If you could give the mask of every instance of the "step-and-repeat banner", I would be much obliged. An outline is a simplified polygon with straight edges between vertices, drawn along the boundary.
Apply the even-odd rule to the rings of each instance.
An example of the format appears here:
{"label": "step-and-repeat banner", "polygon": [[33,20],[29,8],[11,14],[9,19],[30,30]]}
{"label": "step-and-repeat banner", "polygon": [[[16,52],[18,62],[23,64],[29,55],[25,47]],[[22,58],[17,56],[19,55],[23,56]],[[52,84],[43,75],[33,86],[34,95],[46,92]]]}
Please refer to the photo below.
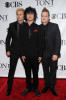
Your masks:
{"label": "step-and-repeat banner", "polygon": [[[25,8],[30,6],[36,8],[38,16],[36,23],[39,24],[41,24],[41,12],[44,7],[46,7],[50,12],[50,21],[58,24],[60,29],[61,35],[62,40],[61,41],[62,44],[61,49],[61,57],[58,62],[57,78],[66,78],[66,0],[0,0],[0,77],[7,77],[8,75],[9,68],[10,66],[9,62],[10,58],[6,56],[5,45],[5,41],[7,34],[7,28],[9,27],[9,23],[11,23],[15,21],[16,21],[16,9],[18,8],[22,8],[26,9]],[[22,64],[19,58],[17,65],[15,73],[15,77],[25,77],[25,72]],[[43,73],[42,64],[40,64],[39,69],[39,78],[43,78]]]}

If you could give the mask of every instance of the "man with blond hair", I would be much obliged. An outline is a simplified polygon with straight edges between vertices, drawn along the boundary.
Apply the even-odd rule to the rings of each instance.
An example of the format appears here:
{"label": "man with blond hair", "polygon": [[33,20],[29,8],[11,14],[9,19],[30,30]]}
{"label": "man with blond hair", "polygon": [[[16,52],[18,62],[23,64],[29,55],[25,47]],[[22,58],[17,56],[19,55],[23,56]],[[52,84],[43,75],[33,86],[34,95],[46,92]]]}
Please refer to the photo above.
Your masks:
{"label": "man with blond hair", "polygon": [[58,95],[55,89],[56,80],[56,76],[57,68],[58,59],[60,56],[61,41],[60,31],[58,25],[54,23],[51,23],[50,20],[50,15],[49,11],[45,8],[44,8],[41,13],[41,21],[42,23],[39,28],[40,28],[41,32],[41,34],[43,38],[42,41],[43,39],[43,57],[42,62],[44,74],[45,82],[45,88],[43,88],[42,93],[48,92],[46,91],[49,89],[50,87],[50,89],[55,96],[57,96]]}
{"label": "man with blond hair", "polygon": [[15,71],[18,59],[19,58],[21,58],[22,50],[21,52],[22,48],[21,50],[22,44],[20,40],[21,40],[21,35],[24,31],[25,27],[24,29],[24,23],[25,25],[24,20],[24,9],[22,8],[18,8],[16,11],[17,21],[10,24],[9,28],[8,29],[8,33],[6,39],[6,54],[9,58],[10,56],[10,67],[8,76],[8,80],[7,84],[8,84],[6,95],[7,96],[9,96],[11,93],[13,81]]}

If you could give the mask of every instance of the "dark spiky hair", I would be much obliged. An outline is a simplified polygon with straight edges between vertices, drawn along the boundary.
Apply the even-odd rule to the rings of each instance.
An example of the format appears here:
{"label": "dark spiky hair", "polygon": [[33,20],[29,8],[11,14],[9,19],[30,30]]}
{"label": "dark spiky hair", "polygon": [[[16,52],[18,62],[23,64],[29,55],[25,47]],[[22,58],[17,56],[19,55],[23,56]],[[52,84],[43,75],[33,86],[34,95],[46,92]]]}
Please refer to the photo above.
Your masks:
{"label": "dark spiky hair", "polygon": [[26,14],[29,13],[34,13],[34,21],[36,21],[37,17],[37,13],[35,8],[29,7],[25,9],[24,16],[25,21],[27,21]]}

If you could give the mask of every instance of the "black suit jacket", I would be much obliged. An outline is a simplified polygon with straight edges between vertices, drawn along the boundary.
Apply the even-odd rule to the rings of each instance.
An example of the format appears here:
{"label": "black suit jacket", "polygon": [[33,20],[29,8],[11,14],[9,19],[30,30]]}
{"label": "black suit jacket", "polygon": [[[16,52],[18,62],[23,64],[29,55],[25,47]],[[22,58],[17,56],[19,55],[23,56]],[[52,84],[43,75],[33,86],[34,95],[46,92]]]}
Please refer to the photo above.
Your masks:
{"label": "black suit jacket", "polygon": [[20,28],[19,37],[17,35],[17,21],[12,23],[11,23],[8,29],[8,33],[6,39],[6,52],[9,51],[13,53],[17,53],[18,54],[22,52],[21,50],[23,50],[21,48],[23,47],[21,43],[21,35],[22,37],[21,33],[22,34],[24,30],[24,24],[26,23],[23,22],[21,30]]}
{"label": "black suit jacket", "polygon": [[[46,32],[47,45],[46,46],[48,49],[48,53],[50,56],[54,55],[58,55],[58,57],[60,57],[60,53],[61,43],[61,38],[60,31],[58,25],[54,23],[48,22]],[[43,36],[44,31],[44,26],[42,24],[40,26],[39,25],[40,31],[42,34]],[[44,49],[43,52],[45,53]],[[44,38],[45,37],[43,37],[43,38]],[[43,44],[44,46],[44,43]]]}
{"label": "black suit jacket", "polygon": [[[25,26],[25,30],[22,35],[21,37],[22,39],[21,38],[22,42],[20,42],[24,44],[22,44],[23,46],[23,50],[22,48],[23,52],[23,56],[29,56],[36,57],[40,57],[38,56],[42,57],[42,43],[40,42],[42,42],[41,38],[41,34],[39,32],[39,28],[37,24],[33,23],[32,24],[31,26],[30,24],[30,28],[29,26],[26,22]],[[31,30],[31,36],[29,39],[29,28]]]}

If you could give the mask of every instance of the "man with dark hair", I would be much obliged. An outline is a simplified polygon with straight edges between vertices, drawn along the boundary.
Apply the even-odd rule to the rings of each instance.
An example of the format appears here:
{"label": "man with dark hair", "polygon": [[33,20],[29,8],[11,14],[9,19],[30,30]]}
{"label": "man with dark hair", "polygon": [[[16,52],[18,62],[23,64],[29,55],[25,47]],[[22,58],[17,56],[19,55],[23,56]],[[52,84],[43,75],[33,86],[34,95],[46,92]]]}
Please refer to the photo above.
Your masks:
{"label": "man with dark hair", "polygon": [[56,75],[57,67],[58,59],[60,56],[61,41],[60,31],[58,25],[53,23],[49,22],[50,18],[50,14],[48,10],[45,8],[42,10],[41,17],[41,19],[42,23],[39,27],[41,31],[41,32],[43,35],[43,57],[42,62],[44,74],[45,82],[45,87],[42,92],[43,93],[47,92],[48,89],[50,88],[50,89],[55,96],[57,96],[58,95],[54,87],[56,83]]}
{"label": "man with dark hair", "polygon": [[25,21],[27,21],[26,14],[32,12],[30,13],[34,13],[34,21],[36,21],[37,17],[37,13],[35,9],[30,7],[28,9],[27,7],[24,13],[24,17]]}
{"label": "man with dark hair", "polygon": [[20,56],[21,61],[22,61],[21,57],[22,51],[21,50],[22,44],[20,40],[21,40],[21,36],[23,36],[19,34],[23,34],[23,33],[25,29],[25,27],[24,23],[25,25],[24,20],[24,9],[23,8],[19,8],[16,10],[17,20],[17,21],[10,24],[9,28],[8,29],[8,33],[6,39],[6,54],[9,58],[10,56],[10,67],[8,77],[8,83],[7,81],[8,84],[7,89],[6,96],[9,96],[11,93],[13,81],[15,71],[17,63],[17,62]]}
{"label": "man with dark hair", "polygon": [[[42,58],[40,57],[42,57],[42,53],[41,48],[42,47],[41,43],[41,39],[39,38],[41,38],[41,34],[39,32],[38,25],[34,23],[36,21],[37,15],[36,10],[33,8],[30,7],[26,8],[24,15],[25,13],[24,17],[25,15],[25,21],[27,22],[26,25],[26,30],[23,36],[23,43],[24,47],[23,48],[23,52],[24,56],[22,56],[23,64],[25,69],[26,77],[26,89],[22,94],[22,95],[26,95],[28,92],[32,91],[32,87],[34,92],[35,92],[36,96],[40,96],[40,94],[38,90],[37,91],[38,87],[38,75],[39,63],[40,63]],[[31,69],[33,73],[33,85],[31,82]]]}

